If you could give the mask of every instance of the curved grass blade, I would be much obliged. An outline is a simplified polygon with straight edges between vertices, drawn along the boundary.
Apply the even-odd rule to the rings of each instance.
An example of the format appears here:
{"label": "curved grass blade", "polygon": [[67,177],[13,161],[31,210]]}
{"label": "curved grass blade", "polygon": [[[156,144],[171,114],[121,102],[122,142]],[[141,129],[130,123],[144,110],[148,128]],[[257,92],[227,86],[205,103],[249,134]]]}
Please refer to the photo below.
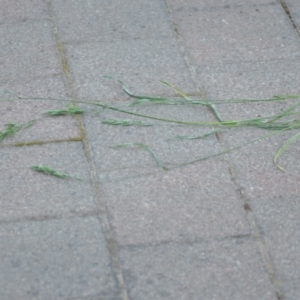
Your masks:
{"label": "curved grass blade", "polygon": [[33,165],[35,166],[31,166],[31,169],[35,170],[35,171],[44,173],[50,175],[55,176],[61,178],[73,178],[78,180],[81,181],[81,179],[76,177],[71,176],[67,174],[59,172],[53,169],[46,165]]}
{"label": "curved grass blade", "polygon": [[296,134],[291,138],[278,150],[273,159],[273,161],[276,167],[280,169],[281,171],[286,172],[284,168],[280,166],[277,162],[280,156],[294,143],[295,143],[300,136],[300,132],[299,132]]}
{"label": "curved grass blade", "polygon": [[217,117],[218,121],[222,122],[222,120],[221,116],[216,107],[216,106],[208,101],[194,101],[179,88],[172,84],[172,83],[165,81],[161,81],[168,86],[173,88],[174,90],[188,101],[193,104],[200,104],[208,106],[212,111],[215,115]]}
{"label": "curved grass blade", "polygon": [[[107,76],[103,76],[106,78],[112,79],[118,82],[121,86],[125,93],[129,95],[129,96],[133,98],[142,100],[146,101],[159,102],[167,102],[171,100],[167,98],[156,97],[146,96],[144,96],[136,95],[130,92],[129,88],[120,80],[113,78],[115,77]],[[137,104],[139,104],[139,102],[135,103]],[[134,104],[134,103],[132,104],[133,106]]]}
{"label": "curved grass blade", "polygon": [[161,161],[152,148],[147,145],[140,143],[124,143],[113,147],[109,147],[114,149],[117,148],[122,148],[135,146],[146,150],[147,151],[151,153],[155,160],[158,166],[165,170],[169,169],[163,165]]}

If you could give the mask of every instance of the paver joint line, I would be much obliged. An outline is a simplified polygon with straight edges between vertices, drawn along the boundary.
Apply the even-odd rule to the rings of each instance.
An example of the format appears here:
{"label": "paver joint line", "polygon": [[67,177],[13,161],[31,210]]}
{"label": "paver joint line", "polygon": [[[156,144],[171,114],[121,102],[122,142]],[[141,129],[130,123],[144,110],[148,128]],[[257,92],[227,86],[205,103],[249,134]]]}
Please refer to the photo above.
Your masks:
{"label": "paver joint line", "polygon": [[[242,188],[240,184],[234,167],[230,159],[226,153],[224,153],[225,160],[228,166],[229,172],[231,174],[231,178],[236,188],[236,192],[243,203],[246,215],[249,222],[253,231],[259,247],[264,263],[266,266],[269,277],[274,287],[276,294],[278,300],[283,300],[283,295],[280,288],[279,280],[276,273],[271,259],[265,243],[259,230],[249,204],[246,198]],[[165,6],[170,17],[173,27],[173,29],[180,45],[186,61],[192,76],[192,79],[197,87],[197,89],[202,91],[202,89],[198,88],[198,81],[196,72],[188,53],[184,46],[179,30],[174,21],[172,16],[172,12],[167,3],[167,0],[164,0]],[[217,132],[215,135],[222,149],[227,149],[224,144],[223,137],[221,132]],[[280,0],[282,5],[289,17],[295,29],[297,30],[296,26],[292,19],[284,0]],[[219,121],[218,117],[213,110],[206,107],[211,118],[217,121]],[[204,91],[201,96],[205,99],[207,97]],[[296,32],[299,34],[299,31]]]}
{"label": "paver joint line", "polygon": [[287,15],[291,22],[299,37],[300,39],[300,30],[294,20],[292,16],[289,8],[285,0],[280,0],[281,5],[283,9]]}
{"label": "paver joint line", "polygon": [[[111,256],[112,263],[118,282],[121,293],[122,300],[128,300],[128,296],[126,286],[124,282],[122,271],[118,255],[118,251],[116,242],[113,238],[108,219],[105,204],[103,201],[98,181],[98,178],[91,151],[89,143],[86,136],[84,127],[82,117],[81,115],[76,115],[77,122],[78,122],[82,138],[83,149],[89,166],[91,177],[92,182],[95,189],[95,195],[97,203],[99,209],[99,213],[102,225],[105,233],[107,245]],[[63,43],[60,39],[59,36],[53,13],[51,2],[50,0],[46,0],[47,5],[50,17],[52,24],[53,34],[55,38],[57,48],[60,58],[64,77],[67,84],[67,89],[71,98],[74,102],[75,107],[78,105],[77,100],[78,98],[74,89],[72,77],[68,64]]]}

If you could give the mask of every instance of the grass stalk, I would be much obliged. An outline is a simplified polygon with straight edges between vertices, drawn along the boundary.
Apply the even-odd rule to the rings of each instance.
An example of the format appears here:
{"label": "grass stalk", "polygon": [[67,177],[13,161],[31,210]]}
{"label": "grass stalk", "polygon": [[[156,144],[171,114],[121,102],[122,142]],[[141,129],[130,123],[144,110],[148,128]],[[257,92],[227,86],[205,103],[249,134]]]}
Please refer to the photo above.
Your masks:
{"label": "grass stalk", "polygon": [[31,166],[31,169],[35,170],[35,171],[43,173],[49,175],[55,176],[61,178],[73,178],[77,180],[81,181],[81,179],[76,177],[71,176],[65,173],[60,172],[53,169],[46,165],[33,165],[35,166]]}

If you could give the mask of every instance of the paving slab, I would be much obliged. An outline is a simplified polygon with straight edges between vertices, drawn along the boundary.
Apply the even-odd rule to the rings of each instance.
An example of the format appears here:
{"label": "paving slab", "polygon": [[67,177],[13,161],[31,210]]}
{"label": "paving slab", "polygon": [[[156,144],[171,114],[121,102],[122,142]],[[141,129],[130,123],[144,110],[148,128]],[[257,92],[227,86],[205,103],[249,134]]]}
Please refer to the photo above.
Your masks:
{"label": "paving slab", "polygon": [[149,39],[145,40],[116,40],[113,42],[94,42],[66,45],[66,54],[68,58],[71,70],[74,77],[75,89],[80,99],[88,99],[123,100],[128,98],[119,86],[115,84],[112,80],[104,78],[104,76],[112,76],[124,82],[134,94],[145,95],[173,95],[174,91],[159,81],[172,81],[173,85],[182,86],[186,92],[195,92],[196,90],[194,83],[190,78],[189,70],[181,53],[180,47],[174,38],[162,39]]}
{"label": "paving slab", "polygon": [[190,72],[182,53],[163,2],[158,0],[147,3],[141,0],[129,1],[107,1],[99,3],[95,1],[87,2],[75,2],[70,4],[60,0],[52,1],[53,13],[61,40],[65,43],[66,55],[74,78],[75,88],[79,97],[83,99],[126,99],[126,95],[108,80],[102,77],[106,75],[113,76],[123,81],[140,94],[169,94],[174,92],[158,81],[162,80],[172,81],[176,85],[182,84],[188,92],[195,92],[196,88],[190,77]]}
{"label": "paving slab", "polygon": [[1,14],[3,14],[2,22],[0,28],[2,33],[1,48],[1,57],[0,88],[1,94],[0,110],[1,118],[0,131],[4,130],[7,123],[25,124],[33,119],[39,119],[35,125],[24,131],[18,133],[12,138],[4,140],[1,144],[2,145],[39,141],[60,140],[73,138],[79,138],[80,135],[75,121],[69,117],[65,118],[42,118],[42,113],[50,109],[61,109],[66,103],[46,101],[10,101],[4,102],[5,99],[11,100],[14,96],[2,92],[6,89],[15,95],[23,97],[43,97],[66,98],[67,94],[64,83],[64,79],[61,75],[61,67],[49,19],[49,15],[46,3],[42,1],[30,1],[32,2],[17,1],[13,3],[8,1],[1,1]]}
{"label": "paving slab", "polygon": [[242,203],[238,198],[230,179],[226,165],[222,162],[210,162],[183,168],[179,170],[167,171],[125,180],[108,182],[101,184],[103,197],[107,204],[111,224],[116,238],[119,245],[127,245],[148,244],[166,241],[193,241],[209,237],[221,237],[251,234]]}
{"label": "paving slab", "polygon": [[[229,64],[208,68],[201,68],[201,76],[209,98],[218,99],[233,99],[238,98],[261,99],[272,97],[275,95],[294,94],[300,94],[299,88],[294,79],[298,77],[298,60],[283,60],[279,62],[269,62]],[[260,195],[275,194],[279,193],[281,195],[298,192],[299,179],[296,175],[299,166],[297,156],[297,143],[285,153],[280,161],[289,173],[284,173],[276,168],[272,161],[273,157],[279,149],[292,135],[293,131],[274,136],[262,141],[245,147],[236,151],[230,155],[236,168],[239,177],[246,192],[249,197]],[[285,101],[287,102],[220,105],[219,110],[222,117],[226,120],[248,119],[276,115],[288,108],[295,102],[291,101]],[[270,131],[252,128],[246,129],[232,130],[224,132],[224,137],[228,142],[227,147],[231,148],[271,133]],[[270,176],[263,175],[268,173]]]}
{"label": "paving slab", "polygon": [[[206,140],[174,140],[175,135],[200,136],[212,129],[163,123],[156,120],[127,116],[127,119],[140,121],[154,126],[114,126],[101,123],[109,119],[126,120],[126,115],[106,109],[94,115],[88,114],[84,115],[84,123],[99,176],[103,198],[106,202],[115,236],[119,245],[151,243],[170,240],[193,240],[211,235],[216,236],[244,235],[250,233],[242,202],[238,198],[234,186],[231,182],[229,172],[225,163],[218,160],[201,163],[164,172],[151,153],[142,148],[134,147],[127,149],[112,149],[111,147],[126,143],[135,143],[149,146],[163,165],[171,168],[178,164],[198,159],[220,151],[214,135]],[[196,107],[184,107],[180,105],[168,107],[164,106],[146,106],[133,108],[121,106],[134,112],[147,114],[162,118],[191,121],[201,121],[208,120],[206,108],[202,106]],[[222,219],[222,214],[226,211],[227,216],[226,220]],[[223,185],[228,188],[222,190]]]}
{"label": "paving slab", "polygon": [[299,278],[300,262],[299,256],[300,246],[300,238],[299,234],[300,230],[299,215],[299,192],[295,195],[276,196],[272,195],[268,197],[258,197],[251,199],[251,207],[255,215],[264,239],[268,248],[271,252],[275,266],[282,282],[282,288],[285,298],[283,299],[297,299],[300,292],[299,288],[300,284]]}
{"label": "paving slab", "polygon": [[146,2],[141,0],[120,0],[112,1],[106,0],[99,2],[94,0],[87,2],[75,2],[69,3],[62,0],[55,0],[51,2],[55,19],[58,25],[60,36],[64,43],[96,42],[98,41],[114,43],[117,40],[131,40],[134,45],[134,41],[155,39],[156,40],[169,38],[175,34],[172,30],[172,26],[165,9],[163,1],[155,0],[150,2]]}
{"label": "paving slab", "polygon": [[42,221],[16,222],[0,225],[0,252],[1,258],[0,289],[0,296],[2,300],[19,299],[103,299],[117,300],[119,292],[115,277],[111,265],[110,258],[99,220],[94,216],[83,218],[72,218]]}
{"label": "paving slab", "polygon": [[[7,82],[0,85],[1,96],[0,109],[0,116],[1,120],[0,127],[0,131],[5,130],[8,123],[22,124],[23,125],[34,119],[36,121],[32,126],[18,132],[14,135],[6,138],[1,142],[1,146],[6,145],[13,145],[22,143],[47,142],[57,140],[81,139],[77,121],[74,117],[68,116],[59,116],[53,117],[43,114],[49,110],[57,110],[66,109],[66,105],[71,103],[59,101],[47,100],[16,100],[17,96],[22,97],[48,98],[69,99],[66,92],[64,82],[62,76],[53,76],[51,77],[45,77]],[[13,93],[13,95],[4,92],[6,91]]]}
{"label": "paving slab", "polygon": [[9,0],[1,0],[0,4],[1,6],[0,16],[1,20],[1,25],[4,23],[22,22],[26,22],[28,20],[39,20],[48,18],[48,13],[47,6],[46,2],[40,0],[28,1],[24,1],[18,0],[13,3]]}
{"label": "paving slab", "polygon": [[27,20],[29,21],[10,23],[5,23],[0,26],[0,33],[2,37],[0,46],[1,50],[1,65],[0,82],[5,82],[13,80],[21,80],[43,76],[56,75],[61,73],[61,69],[59,59],[55,47],[55,42],[52,35],[51,24],[49,20]]}
{"label": "paving slab", "polygon": [[182,244],[178,243],[167,243],[154,246],[138,247],[121,247],[120,258],[129,292],[130,299],[226,299],[277,299],[268,278],[265,273],[254,241],[247,236],[234,239],[228,239],[217,241],[205,241],[197,243]]}
{"label": "paving slab", "polygon": [[[97,213],[97,209],[94,198],[94,192],[90,180],[89,173],[82,148],[81,143],[59,143],[53,144],[9,148],[11,147],[1,148],[0,155],[0,163],[1,175],[0,183],[1,197],[1,206],[0,221],[6,221],[35,218],[40,219],[63,215],[72,215],[90,213]],[[33,171],[30,167],[34,165],[46,165],[57,171],[71,175],[82,179],[82,183],[75,179],[63,179]]]}
{"label": "paving slab", "polygon": [[[223,148],[227,148],[257,137],[263,131],[255,129],[223,132],[222,139],[213,135],[206,139],[184,140],[171,139],[176,135],[198,136],[214,129],[160,122],[105,109],[84,105],[83,127],[86,133],[83,143],[73,141],[81,139],[74,118],[44,118],[43,110],[63,108],[61,102],[0,102],[0,132],[8,122],[24,123],[33,118],[40,118],[33,126],[2,142],[0,150],[0,184],[2,208],[0,215],[0,256],[4,271],[0,275],[0,299],[108,299],[112,300],[147,299],[277,299],[299,299],[298,217],[299,179],[298,147],[296,143],[280,160],[286,174],[275,168],[271,157],[287,138],[284,134],[270,138],[259,144],[253,144],[229,155],[165,171],[157,157],[168,167],[218,152]],[[197,86],[204,90],[208,98],[263,98],[279,94],[300,94],[298,85],[300,48],[297,32],[279,1],[266,0],[160,1],[124,0],[106,1],[11,1],[1,0],[0,4],[2,17],[0,27],[2,33],[0,87],[25,96],[67,97],[72,85],[79,99],[85,101],[92,100],[159,117],[193,121],[209,121],[210,117],[203,107],[157,106],[126,107],[131,100],[115,81],[103,78],[103,75],[111,75],[125,82],[135,94],[178,96],[174,90],[158,82],[166,79],[198,99]],[[283,111],[288,104],[226,105],[219,109],[223,118],[251,117]],[[83,179],[62,179],[34,172],[29,167],[34,164],[46,164],[57,170]],[[119,127],[101,123],[108,118],[134,120],[154,124],[150,127],[133,126]],[[115,149],[109,147],[131,142],[150,146],[152,150],[139,147]],[[60,64],[65,59],[70,69],[70,75]],[[290,6],[296,15],[295,1],[288,0]],[[41,141],[40,145],[28,145],[35,140]],[[27,143],[27,147],[15,147],[21,143]],[[252,212],[244,205],[246,199]]]}
{"label": "paving slab", "polygon": [[227,5],[226,8],[220,6],[212,7],[213,3],[208,4],[200,3],[194,0],[186,1],[183,6],[181,0],[168,2],[179,33],[182,37],[185,46],[195,64],[200,65],[226,63],[235,63],[238,61],[256,61],[260,60],[299,57],[299,39],[297,34],[293,29],[291,22],[284,12],[280,4],[271,3],[268,5],[242,5],[244,6]]}
{"label": "paving slab", "polygon": [[300,59],[285,59],[283,60],[275,60],[255,62],[241,62],[229,64],[224,64],[204,66],[197,66],[196,70],[199,80],[206,92],[209,99],[264,99],[273,97],[275,95],[295,95],[299,94],[299,86],[296,79],[299,75],[298,72],[300,63]]}

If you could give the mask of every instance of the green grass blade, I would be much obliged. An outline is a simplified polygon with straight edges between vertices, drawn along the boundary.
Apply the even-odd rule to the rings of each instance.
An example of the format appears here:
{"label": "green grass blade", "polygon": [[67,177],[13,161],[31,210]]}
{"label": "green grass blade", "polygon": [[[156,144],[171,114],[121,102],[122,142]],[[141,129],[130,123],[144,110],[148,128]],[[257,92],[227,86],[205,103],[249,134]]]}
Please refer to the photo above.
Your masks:
{"label": "green grass blade", "polygon": [[36,170],[34,171],[45,173],[45,174],[55,176],[61,178],[74,178],[80,181],[81,181],[81,179],[76,177],[71,176],[67,174],[59,172],[53,169],[48,166],[44,165],[35,165],[30,167],[32,168],[30,169]]}
{"label": "green grass blade", "polygon": [[7,123],[6,125],[6,129],[4,131],[0,132],[0,142],[6,138],[7,137],[12,136],[19,131],[24,128],[27,128],[33,125],[35,121],[33,120],[32,120],[27,123],[23,125],[19,124],[11,123]]}
{"label": "green grass blade", "polygon": [[186,139],[190,140],[203,139],[212,135],[218,132],[221,132],[218,130],[211,132],[198,136],[188,136],[180,135],[176,136],[173,138],[171,139]]}
{"label": "green grass blade", "polygon": [[140,143],[124,143],[113,147],[109,147],[114,149],[117,148],[122,148],[135,146],[140,148],[144,149],[150,153],[152,153],[151,154],[155,160],[158,166],[165,170],[167,170],[168,169],[164,166],[163,165],[161,161],[152,148],[147,145]]}
{"label": "green grass blade", "polygon": [[171,87],[186,100],[190,102],[187,103],[195,104],[199,104],[209,106],[211,110],[212,110],[216,117],[217,117],[218,121],[222,122],[222,120],[221,116],[216,107],[216,106],[208,101],[194,101],[185,93],[179,88],[171,83],[166,81],[161,81],[165,84],[170,87]]}
{"label": "green grass blade", "polygon": [[153,150],[152,148],[147,145],[139,143],[135,143],[135,145],[139,147],[144,149],[150,153],[151,153],[159,167],[164,168],[162,169],[166,169],[168,168],[164,167],[161,161],[154,151]]}
{"label": "green grass blade", "polygon": [[35,122],[35,120],[32,120],[27,123],[23,125],[22,126],[23,130],[24,129],[31,127]]}
{"label": "green grass blade", "polygon": [[288,130],[294,129],[294,127],[292,125],[291,127],[282,129],[263,136],[261,137],[256,138],[247,142],[231,148],[214,154],[207,156],[194,160],[183,163],[169,168],[170,169],[181,167],[210,159],[221,155],[229,153],[233,151],[241,148],[245,146],[256,142],[270,137],[272,136]]}
{"label": "green grass blade", "polygon": [[193,100],[189,97],[178,87],[169,82],[165,81],[163,81],[161,82],[172,88],[180,95],[185,99],[189,101]]}
{"label": "green grass blade", "polygon": [[[156,102],[154,101],[160,101],[165,102],[163,101],[167,101],[171,100],[167,98],[156,97],[146,96],[136,95],[130,92],[129,88],[120,80],[113,78],[115,77],[107,76],[103,76],[106,78],[112,79],[118,82],[121,86],[125,93],[129,95],[131,97],[136,99],[145,100]],[[138,104],[140,103],[135,103]]]}
{"label": "green grass blade", "polygon": [[85,112],[79,108],[75,106],[67,105],[67,109],[61,110],[49,110],[43,113],[52,116],[68,115],[81,114]]}
{"label": "green grass blade", "polygon": [[172,105],[176,105],[183,104],[178,101],[172,100],[173,99],[163,98],[159,98],[161,97],[155,98],[151,97],[151,99],[147,98],[144,97],[143,99],[139,99],[133,102],[130,106],[133,106],[143,104],[149,104],[147,103],[153,104],[157,104]]}
{"label": "green grass blade", "polygon": [[103,120],[102,123],[103,124],[122,126],[131,126],[135,125],[142,126],[152,126],[151,124],[147,124],[139,121],[133,120],[123,120],[107,119],[108,120]]}
{"label": "green grass blade", "polygon": [[300,105],[300,102],[298,102],[296,103],[281,113],[275,116],[269,120],[270,123],[282,118],[288,115],[289,115],[290,112],[294,110],[296,110],[294,109]]}
{"label": "green grass blade", "polygon": [[286,172],[284,168],[280,166],[277,162],[280,156],[294,143],[295,143],[300,136],[300,132],[299,132],[296,134],[291,138],[278,150],[273,159],[273,161],[276,167],[280,169],[281,171]]}

